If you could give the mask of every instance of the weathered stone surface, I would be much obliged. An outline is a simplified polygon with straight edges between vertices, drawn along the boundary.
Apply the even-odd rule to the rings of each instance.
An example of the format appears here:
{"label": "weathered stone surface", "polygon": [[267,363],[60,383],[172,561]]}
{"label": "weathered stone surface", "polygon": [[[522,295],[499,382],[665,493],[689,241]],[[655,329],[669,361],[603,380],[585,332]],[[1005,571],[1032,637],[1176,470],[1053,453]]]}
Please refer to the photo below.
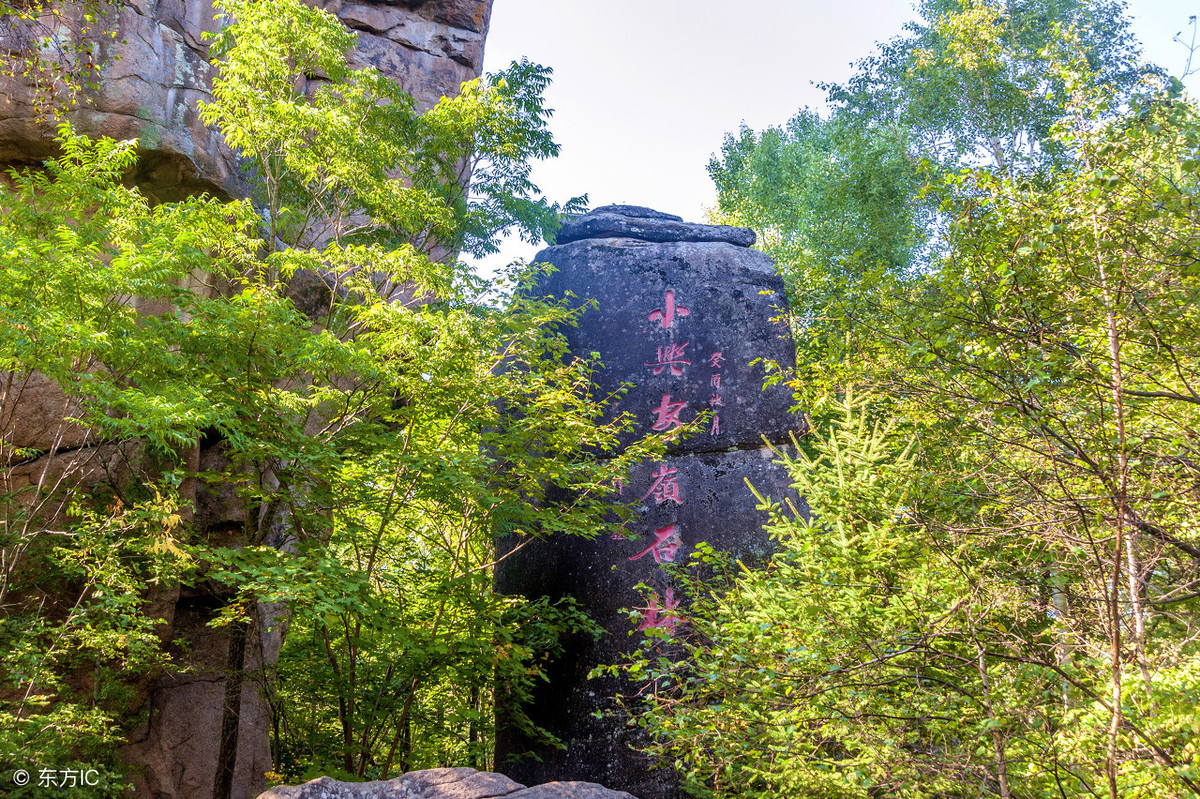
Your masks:
{"label": "weathered stone surface", "polygon": [[682,217],[653,209],[648,207],[623,204],[612,204],[598,207],[580,216],[605,215],[615,215],[638,219],[661,220],[679,222],[684,222]]}
{"label": "weathered stone surface", "polygon": [[[568,742],[567,750],[535,746],[510,730],[502,730],[497,741],[497,767],[515,779],[530,782],[572,778],[591,780],[632,792],[643,799],[678,796],[669,771],[655,770],[631,748],[642,743],[641,733],[616,719],[594,717],[615,709],[617,696],[632,691],[624,682],[610,677],[585,679],[594,666],[619,662],[642,639],[638,627],[652,620],[660,625],[670,615],[679,620],[672,630],[686,636],[687,600],[676,593],[671,576],[660,566],[666,563],[686,564],[702,541],[749,564],[766,560],[771,547],[760,528],[767,518],[745,481],[776,502],[787,498],[802,509],[803,503],[768,447],[729,452],[693,453],[635,466],[617,499],[635,512],[621,539],[536,541],[505,561],[497,576],[498,591],[533,596],[574,596],[607,632],[598,642],[582,636],[571,641],[562,657],[553,664],[548,684],[538,688],[530,712],[535,722]],[[509,763],[508,756],[533,752],[541,759]],[[640,584],[647,586],[649,595],[634,588]]]}
{"label": "weathered stone surface", "polygon": [[725,243],[711,243],[586,240],[542,250],[534,260],[553,264],[557,270],[540,284],[545,294],[562,297],[569,291],[579,297],[597,299],[600,308],[586,315],[578,327],[564,331],[573,352],[583,355],[598,352],[605,366],[596,377],[597,388],[607,396],[629,381],[636,385],[613,407],[613,413],[629,412],[637,422],[630,440],[678,421],[687,424],[708,413],[696,434],[670,447],[673,452],[718,450],[761,444],[764,436],[772,442],[786,442],[788,431],[797,429],[801,421],[790,412],[793,403],[790,391],[780,386],[763,391],[767,362],[794,365],[794,348],[785,326],[771,322],[785,303],[782,282],[765,254]]}
{"label": "weathered stone surface", "polygon": [[[199,103],[207,98],[213,72],[204,56],[208,48],[200,40],[203,31],[214,29],[212,2],[157,2],[140,0],[118,6],[106,26],[116,33],[115,39],[96,37],[104,62],[91,103],[69,116],[80,132],[122,139],[137,138],[144,158],[139,167],[138,182],[149,187],[160,199],[170,199],[200,189],[234,194],[239,186],[233,155],[198,118]],[[54,124],[38,118],[28,87],[16,80],[0,80],[0,91],[10,99],[0,112],[0,162],[36,162],[54,153]]]}
{"label": "weathered stone surface", "polygon": [[686,223],[679,217],[637,206],[613,205],[598,208],[585,215],[567,221],[556,235],[556,243],[562,245],[589,239],[629,238],[649,242],[722,242],[748,248],[755,243],[755,234],[748,228],[720,225]]}
{"label": "weathered stone surface", "polygon": [[[220,740],[218,736],[206,734],[207,729],[221,729],[225,689],[223,671],[198,676],[163,680],[152,689],[149,704],[149,720],[136,730],[122,750],[123,758],[144,767],[132,775],[135,796],[156,799],[174,799],[178,797],[209,797],[213,796]],[[232,793],[233,799],[251,799],[264,783],[264,774],[272,768],[267,737],[256,734],[257,730],[270,728],[269,710],[255,681],[247,681],[242,689],[239,729],[239,748]],[[208,652],[224,652],[229,636],[217,634],[203,644]],[[183,706],[190,708],[188,724],[179,723],[170,709]],[[184,606],[176,615],[176,629],[192,617]],[[190,649],[188,659],[197,658],[197,649]],[[207,622],[215,610],[210,608],[203,622]]]}
{"label": "weathered stone surface", "polygon": [[408,773],[392,780],[357,783],[346,783],[323,777],[298,786],[280,786],[264,792],[258,799],[632,799],[637,799],[627,793],[609,790],[599,785],[583,782],[559,782],[527,788],[500,774],[480,772],[469,768],[438,768]]}
{"label": "weathered stone surface", "polygon": [[[585,312],[577,328],[564,330],[573,354],[597,354],[606,366],[594,379],[599,397],[633,385],[608,413],[631,413],[636,425],[630,439],[652,432],[680,431],[695,422],[693,435],[668,447],[668,457],[632,467],[614,500],[632,512],[632,521],[615,537],[591,541],[563,538],[532,542],[512,553],[513,541],[500,540],[499,548],[512,554],[498,566],[496,584],[502,593],[575,598],[607,632],[597,641],[582,636],[570,641],[527,710],[535,722],[566,742],[566,750],[539,747],[503,724],[497,740],[497,767],[521,782],[586,779],[628,791],[644,799],[682,799],[676,775],[668,768],[655,769],[636,749],[645,739],[617,710],[620,696],[630,697],[643,688],[615,678],[586,679],[594,667],[622,662],[652,627],[680,637],[688,634],[688,599],[677,585],[676,568],[705,569],[689,560],[702,541],[747,563],[766,560],[772,545],[761,529],[767,517],[746,482],[776,501],[788,499],[803,513],[804,503],[791,488],[789,476],[762,439],[782,446],[803,422],[791,413],[792,395],[783,385],[764,388],[764,360],[794,367],[795,350],[785,328],[771,321],[785,310],[783,286],[767,256],[722,238],[724,231],[699,231],[671,216],[640,207],[610,206],[578,219],[566,235],[596,235],[547,248],[534,259],[557,267],[538,287],[542,293],[597,301],[597,310]],[[655,644],[665,656],[675,656],[680,648],[668,639]],[[661,234],[665,241],[644,240]]]}
{"label": "weathered stone surface", "polygon": [[[131,775],[134,796],[170,799],[213,796],[221,738],[210,733],[221,730],[231,637],[230,627],[213,628],[208,623],[230,598],[228,589],[211,583],[185,588],[174,607],[170,641],[166,649],[176,663],[187,663],[187,669],[176,669],[158,678],[148,695],[146,720],[135,730],[121,751],[124,759],[141,767]],[[271,727],[270,708],[264,698],[263,681],[269,664],[276,663],[288,620],[283,606],[259,603],[246,643],[243,666],[246,675],[238,698],[239,738],[231,790],[232,799],[251,799],[265,787],[265,774],[272,766],[269,742],[264,732]]]}
{"label": "weathered stone surface", "polygon": [[627,792],[611,790],[595,783],[580,781],[558,781],[519,790],[504,799],[638,799]]}
{"label": "weathered stone surface", "polygon": [[[199,104],[209,99],[213,72],[202,35],[217,28],[211,0],[136,0],[119,6],[102,29],[114,31],[116,37],[97,36],[102,66],[87,104],[68,116],[80,132],[122,139],[138,138],[141,158],[134,181],[158,200],[171,200],[202,191],[231,196],[246,193],[234,156],[215,131],[199,121]],[[359,34],[359,43],[350,60],[354,66],[372,65],[399,82],[423,109],[431,107],[444,95],[456,93],[461,82],[479,76],[492,0],[458,0],[448,2],[350,3],[332,0],[318,4],[334,13]],[[0,92],[8,101],[0,110],[0,163],[37,163],[54,153],[54,123],[38,118],[31,89],[19,80],[0,80]]]}
{"label": "weathered stone surface", "polygon": [[54,450],[77,448],[88,442],[91,435],[85,427],[69,422],[66,418],[77,416],[80,409],[77,401],[67,396],[57,383],[38,373],[23,373],[7,372],[0,374],[0,449],[8,447],[25,448],[46,452]]}
{"label": "weathered stone surface", "polygon": [[68,503],[72,492],[86,491],[103,483],[116,484],[127,475],[130,461],[139,448],[133,443],[118,444],[103,444],[56,452],[27,460],[13,462],[0,470],[0,493],[21,492],[14,497],[18,503],[31,508],[34,515],[39,517],[46,523],[57,518]]}

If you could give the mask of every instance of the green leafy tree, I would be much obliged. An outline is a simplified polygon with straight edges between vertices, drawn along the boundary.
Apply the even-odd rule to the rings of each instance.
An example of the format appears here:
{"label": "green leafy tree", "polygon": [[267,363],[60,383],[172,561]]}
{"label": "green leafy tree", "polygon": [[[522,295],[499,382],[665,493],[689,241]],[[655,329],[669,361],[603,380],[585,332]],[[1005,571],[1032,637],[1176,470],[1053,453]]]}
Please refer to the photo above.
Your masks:
{"label": "green leafy tree", "polygon": [[[875,254],[856,287],[872,300],[847,307],[831,291],[826,309],[849,345],[810,350],[836,371],[833,380],[797,388],[818,407],[814,432],[783,460],[812,506],[812,518],[774,510],[770,529],[782,550],[766,571],[738,570],[710,597],[701,588],[675,661],[650,648],[632,669],[655,680],[642,723],[655,734],[654,752],[682,769],[696,795],[1110,796],[1177,797],[1199,791],[1195,740],[1197,559],[1194,436],[1195,205],[1198,122],[1196,107],[1171,83],[1122,84],[1086,44],[1104,26],[1076,15],[1053,25],[1029,64],[1039,64],[1057,102],[1020,111],[1022,136],[1042,136],[1031,151],[994,115],[927,125],[887,116],[931,163],[922,176],[935,209],[932,244],[906,274]],[[940,17],[928,31],[946,30],[962,42],[884,82],[901,98],[920,94],[908,80],[928,65],[960,70],[920,103],[945,103],[949,85],[966,94],[1026,74],[1008,62],[1005,26],[1021,8],[974,4]],[[732,210],[788,221],[792,196],[817,196],[822,177],[801,186],[763,156],[739,181]],[[821,330],[802,317],[795,335],[817,341]],[[854,220],[858,204],[842,203],[828,212]],[[847,91],[835,120],[856,110]],[[797,257],[796,282],[815,269]],[[879,71],[850,84],[870,88]],[[751,140],[755,158],[770,148]]]}
{"label": "green leafy tree", "polygon": [[[290,775],[329,766],[358,777],[387,775],[399,768],[487,760],[494,676],[520,687],[537,677],[536,659],[563,629],[587,624],[575,610],[499,599],[491,594],[492,532],[498,526],[526,540],[543,534],[596,534],[607,523],[601,503],[622,463],[596,456],[613,448],[623,422],[599,424],[605,399],[589,394],[591,364],[568,359],[554,327],[570,323],[582,308],[536,303],[502,291],[498,301],[452,259],[455,250],[487,251],[507,226],[536,237],[556,225],[557,211],[529,181],[529,160],[555,153],[541,96],[549,71],[526,62],[465,88],[422,115],[389,79],[344,63],[352,39],[331,15],[290,0],[222,5],[231,22],[214,40],[221,74],[204,114],[248,160],[257,194],[249,201],[200,198],[154,206],[119,181],[134,159],[134,144],[89,140],[62,129],[63,156],[40,171],[15,173],[0,202],[1,269],[0,328],[5,414],[47,384],[61,397],[62,413],[46,446],[2,440],[5,524],[2,543],[0,738],[5,759],[15,766],[96,757],[114,771],[100,793],[122,791],[114,747],[164,660],[162,616],[189,580],[216,587],[227,603],[219,618],[231,641],[216,794],[229,794],[242,684],[256,680],[274,710],[276,758]],[[278,669],[242,670],[249,640],[293,626]],[[193,509],[204,494],[224,504],[226,520],[203,528]],[[578,498],[570,507],[543,506],[534,499],[559,486]]]}
{"label": "green leafy tree", "polygon": [[[216,270],[213,253],[236,254],[249,241],[230,224],[250,210],[198,198],[179,205],[150,207],[143,196],[119,182],[135,158],[132,143],[91,142],[62,129],[63,155],[43,170],[15,174],[0,206],[4,285],[0,292],[4,435],[18,438],[2,441],[3,571],[0,575],[0,635],[3,641],[2,746],[6,769],[80,763],[109,769],[99,792],[121,793],[114,717],[135,710],[142,677],[161,664],[161,602],[173,603],[180,582],[197,567],[179,473],[170,474],[188,424],[203,424],[201,387],[172,381],[170,393],[158,396],[140,389],[158,384],[181,364],[179,315],[141,315],[130,299],[194,310],[195,294],[179,288],[197,269]],[[38,425],[38,416],[23,429],[13,420],[32,403],[50,408],[41,443],[19,440]]]}
{"label": "green leafy tree", "polygon": [[879,342],[871,332],[884,288],[930,268],[944,240],[947,218],[941,203],[953,189],[942,177],[988,162],[998,171],[1046,180],[1072,159],[1071,152],[1050,133],[1069,117],[1069,99],[1082,88],[1111,96],[1110,114],[1141,91],[1139,80],[1158,71],[1138,61],[1139,53],[1121,3],[1091,0],[929,0],[918,5],[919,19],[906,26],[907,33],[879,46],[877,53],[859,62],[849,82],[824,86],[833,110],[826,120],[805,109],[784,127],[730,136],[708,169],[718,188],[717,221],[751,226],[787,281],[801,366],[797,381],[806,406],[817,414],[832,389],[849,378],[855,364],[870,360]]}
{"label": "green leafy tree", "polygon": [[932,522],[993,544],[998,570],[1012,546],[1037,557],[1006,566],[1056,621],[1055,650],[1009,645],[1008,658],[1060,675],[1064,705],[1077,713],[1063,738],[1105,769],[1084,782],[1106,784],[1110,797],[1126,790],[1196,790],[1191,734],[1172,708],[1194,704],[1196,657],[1188,603],[1193,601],[1197,547],[1190,534],[1196,510],[1190,451],[1195,408],[1181,387],[1192,384],[1190,321],[1196,301],[1192,167],[1198,143],[1196,109],[1175,94],[1136,104],[1126,117],[1105,125],[1081,105],[1077,124],[1060,132],[1060,141],[1077,155],[1077,165],[1046,190],[981,172],[959,177],[980,191],[978,201],[957,209],[950,256],[936,275],[914,292],[911,319],[929,323],[928,335],[910,322],[895,326],[896,341],[906,341],[905,409],[933,425],[929,430],[959,477],[939,469],[928,509]]}
{"label": "green leafy tree", "polygon": [[[906,509],[915,466],[910,446],[901,445],[893,425],[872,418],[863,398],[849,397],[836,405],[833,423],[795,457],[778,453],[811,511],[807,514],[762,500],[772,517],[766,529],[780,549],[766,569],[724,566],[729,583],[714,594],[708,581],[692,581],[694,600],[676,657],[656,659],[658,644],[649,641],[633,671],[655,685],[650,711],[638,717],[657,743],[651,750],[675,764],[696,796],[868,796],[924,784],[932,795],[951,795],[956,777],[977,781],[983,771],[968,750],[952,768],[936,768],[939,755],[968,726],[982,721],[968,694],[947,698],[932,654],[942,647],[971,654],[968,643],[953,641],[966,620],[962,597],[970,593],[969,580],[934,548],[918,534]],[[707,550],[700,558],[720,565],[719,555]]]}
{"label": "green leafy tree", "polygon": [[748,226],[759,232],[759,247],[774,258],[787,284],[792,327],[798,344],[799,381],[808,387],[807,397],[818,396],[843,379],[840,365],[869,343],[857,337],[855,320],[875,314],[880,285],[903,277],[920,265],[927,244],[930,215],[918,194],[925,178],[910,155],[907,136],[899,127],[858,128],[842,113],[825,120],[804,109],[785,126],[756,133],[744,127],[737,138],[727,135],[720,157],[711,159],[708,170],[717,187],[718,206],[714,221]]}
{"label": "green leafy tree", "polygon": [[[1113,0],[924,0],[917,6],[921,18],[907,25],[907,34],[880,45],[877,53],[859,63],[855,75],[844,85],[827,85],[831,101],[858,126],[893,125],[907,132],[918,156],[951,169],[965,163],[988,163],[999,172],[1041,171],[1070,161],[1070,155],[1052,135],[1053,127],[1061,121],[1075,88],[1071,82],[1084,74],[1093,88],[1103,87],[1114,98],[1113,111],[1139,91],[1140,77],[1155,70],[1139,63],[1139,47],[1129,28],[1124,3]],[[1077,56],[1086,60],[1086,71],[1073,78],[1047,65]]]}

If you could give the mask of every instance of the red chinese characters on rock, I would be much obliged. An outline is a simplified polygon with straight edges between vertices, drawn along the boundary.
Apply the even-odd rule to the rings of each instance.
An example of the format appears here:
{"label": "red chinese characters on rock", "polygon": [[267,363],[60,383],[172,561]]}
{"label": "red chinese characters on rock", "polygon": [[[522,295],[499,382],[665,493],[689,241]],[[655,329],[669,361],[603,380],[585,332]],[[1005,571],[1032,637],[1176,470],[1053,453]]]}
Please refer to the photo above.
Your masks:
{"label": "red chinese characters on rock", "polygon": [[656,504],[660,505],[668,501],[677,504],[682,504],[678,475],[678,469],[660,464],[658,470],[651,475],[654,481],[650,488],[640,499],[644,499],[653,494]]}
{"label": "red chinese characters on rock", "polygon": [[657,529],[654,533],[655,539],[651,545],[627,559],[631,561],[639,559],[650,553],[657,564],[674,563],[677,552],[682,545],[682,541],[678,531],[678,525],[672,524]]}
{"label": "red chinese characters on rock", "polygon": [[670,393],[664,393],[659,406],[653,410],[657,415],[656,420],[650,428],[654,431],[661,432],[682,427],[683,423],[679,416],[686,406],[686,401],[672,402]]}
{"label": "red chinese characters on rock", "polygon": [[[718,370],[710,376],[710,386],[714,389],[708,405],[713,409],[712,419],[709,436],[717,436],[720,432],[720,414],[717,409],[725,406],[719,392],[721,385],[721,375]],[[713,369],[720,370],[725,359],[722,351],[714,351],[706,360]]]}
{"label": "red chinese characters on rock", "polygon": [[[674,378],[683,377],[686,368],[705,363],[719,372],[724,355],[720,350],[706,356],[688,353],[689,341],[680,343],[671,341],[656,345],[656,358],[644,362],[654,376],[664,375]],[[648,555],[659,566],[674,564],[684,544],[679,523],[670,523],[655,529],[647,547],[625,558],[630,562],[641,561],[645,564]],[[676,609],[679,604],[672,588],[666,588],[664,596],[652,593],[649,606],[643,608],[639,630],[660,629],[672,635],[683,620]],[[678,469],[659,462],[650,476],[652,482],[640,499],[645,500],[652,497],[656,506],[683,506],[684,498]],[[672,393],[663,393],[659,403],[651,408],[654,415],[650,430],[664,432],[684,427],[681,415],[689,404],[687,400],[672,400]],[[651,310],[645,317],[661,331],[671,330],[679,320],[692,314],[692,310],[681,304],[674,289],[665,289],[662,307]],[[713,398],[719,404],[720,374],[709,380]],[[660,334],[665,338],[674,334]],[[719,424],[714,417],[714,426]]]}
{"label": "red chinese characters on rock", "polygon": [[654,628],[664,630],[669,634],[674,634],[677,626],[685,622],[675,611],[681,601],[674,598],[673,588],[666,588],[663,604],[660,608],[658,594],[652,594],[649,607],[643,608],[643,620],[637,629],[642,630]]}
{"label": "red chinese characters on rock", "polygon": [[648,314],[648,320],[652,322],[659,322],[662,329],[669,329],[674,323],[676,316],[685,317],[690,314],[690,309],[676,304],[675,293],[673,289],[666,289],[663,308],[654,310]]}
{"label": "red chinese characters on rock", "polygon": [[686,348],[690,342],[685,342],[681,344],[673,343],[657,347],[657,360],[653,362],[645,362],[644,365],[652,367],[652,373],[657,376],[669,367],[671,376],[682,376],[683,372],[682,367],[692,363],[684,358]]}
{"label": "red chinese characters on rock", "polygon": [[[677,343],[671,342],[657,347],[657,357],[652,361],[643,362],[645,366],[650,367],[653,375],[657,376],[668,370],[671,377],[681,377],[684,373],[684,367],[693,365],[685,352],[690,342]],[[662,394],[662,399],[658,407],[652,409],[656,416],[651,428],[654,432],[663,432],[682,427],[684,423],[679,415],[687,406],[686,401],[672,401],[670,393]],[[677,302],[675,289],[667,288],[664,293],[663,307],[655,309],[648,313],[647,319],[652,322],[658,322],[662,330],[670,329],[675,323],[677,318],[688,317],[691,313],[690,309]]]}

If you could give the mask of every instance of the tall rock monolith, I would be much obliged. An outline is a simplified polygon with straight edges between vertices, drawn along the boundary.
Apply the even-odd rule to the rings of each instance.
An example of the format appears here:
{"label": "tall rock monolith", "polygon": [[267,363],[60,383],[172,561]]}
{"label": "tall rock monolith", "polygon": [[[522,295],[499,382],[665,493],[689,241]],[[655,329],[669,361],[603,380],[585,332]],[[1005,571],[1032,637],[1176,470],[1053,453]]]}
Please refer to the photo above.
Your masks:
{"label": "tall rock monolith", "polygon": [[606,206],[567,223],[556,242],[535,258],[556,268],[538,287],[547,297],[573,295],[599,304],[566,333],[572,352],[583,356],[598,353],[605,367],[596,378],[600,396],[631,385],[610,413],[628,412],[636,421],[630,438],[678,429],[699,419],[699,430],[669,446],[663,459],[636,465],[619,485],[614,501],[630,507],[634,518],[623,533],[597,540],[567,539],[539,541],[512,554],[498,569],[497,584],[501,593],[574,598],[607,632],[598,641],[579,636],[550,668],[550,679],[528,709],[534,721],[566,742],[565,750],[539,746],[500,723],[496,768],[526,784],[556,780],[591,780],[645,799],[672,799],[681,795],[674,772],[655,768],[636,749],[642,734],[615,711],[619,696],[634,694],[639,687],[613,677],[587,678],[593,667],[618,662],[636,647],[646,629],[658,628],[682,637],[688,635],[687,608],[668,568],[686,562],[702,541],[748,562],[767,557],[771,545],[761,528],[767,518],[745,481],[778,500],[791,493],[790,480],[765,442],[783,446],[803,422],[791,412],[792,394],[785,386],[764,387],[767,361],[794,367],[794,348],[786,327],[776,320],[786,307],[783,285],[767,255],[749,248],[755,237],[749,229],[684,223],[680,218],[637,206]]}

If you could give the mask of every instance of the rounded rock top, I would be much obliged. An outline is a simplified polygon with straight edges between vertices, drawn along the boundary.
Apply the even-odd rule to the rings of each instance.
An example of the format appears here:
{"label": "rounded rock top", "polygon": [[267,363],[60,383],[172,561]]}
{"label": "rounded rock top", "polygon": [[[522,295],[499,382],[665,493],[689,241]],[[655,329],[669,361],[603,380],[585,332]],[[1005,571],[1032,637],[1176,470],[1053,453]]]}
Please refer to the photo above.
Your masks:
{"label": "rounded rock top", "polygon": [[744,247],[751,247],[757,238],[750,228],[724,225],[712,225],[684,222],[681,217],[657,211],[646,207],[626,205],[607,205],[570,219],[563,224],[556,237],[555,245],[562,245],[589,239],[625,238],[656,243],[679,242],[718,242]]}

